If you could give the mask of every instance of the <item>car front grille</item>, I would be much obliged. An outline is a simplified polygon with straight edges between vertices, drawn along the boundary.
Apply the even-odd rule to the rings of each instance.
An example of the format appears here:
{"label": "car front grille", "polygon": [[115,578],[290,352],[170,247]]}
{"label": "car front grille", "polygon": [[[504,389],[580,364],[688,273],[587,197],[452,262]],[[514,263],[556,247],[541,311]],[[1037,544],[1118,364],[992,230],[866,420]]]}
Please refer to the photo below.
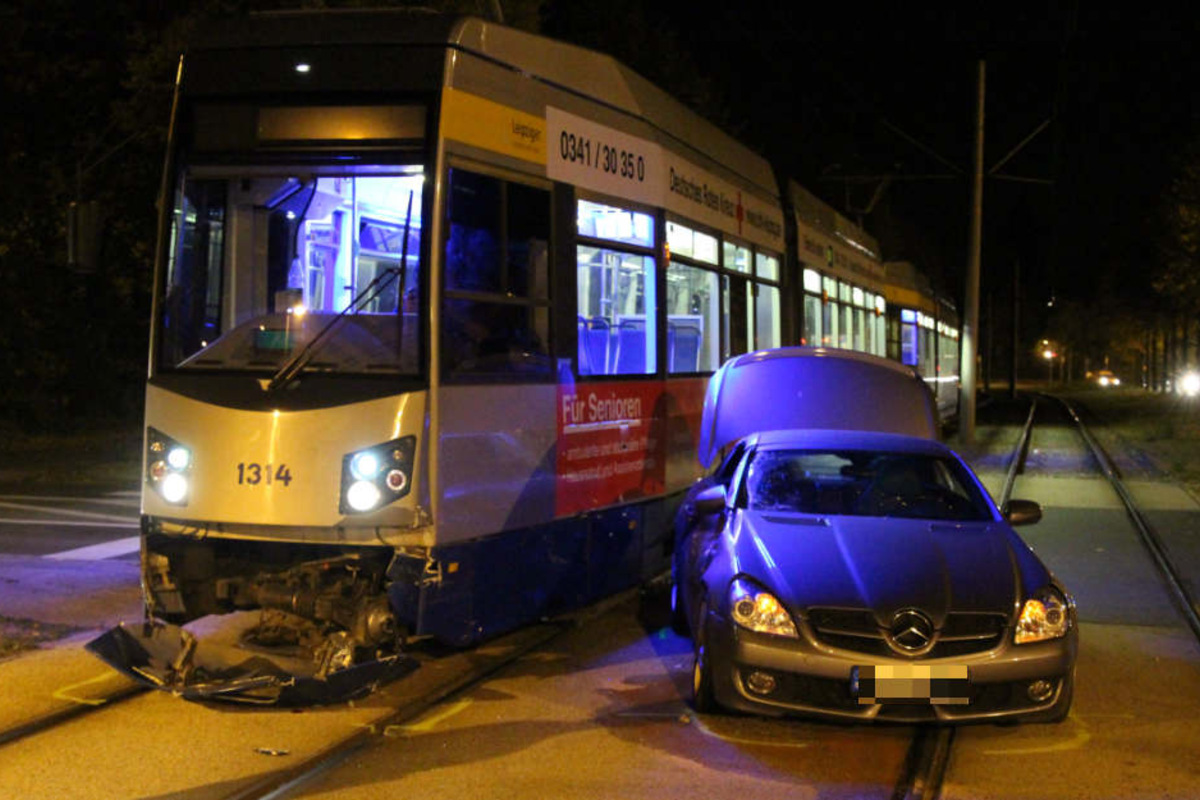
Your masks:
{"label": "car front grille", "polygon": [[[882,657],[895,657],[896,653],[888,644],[885,638],[886,629],[880,625],[871,611],[866,609],[822,608],[813,607],[807,610],[808,624],[818,642],[831,647]],[[921,655],[925,658],[951,657],[986,651],[996,647],[1002,639],[1007,623],[1006,616],[999,614],[964,612],[955,612],[948,615],[941,628],[936,633],[933,649]]]}

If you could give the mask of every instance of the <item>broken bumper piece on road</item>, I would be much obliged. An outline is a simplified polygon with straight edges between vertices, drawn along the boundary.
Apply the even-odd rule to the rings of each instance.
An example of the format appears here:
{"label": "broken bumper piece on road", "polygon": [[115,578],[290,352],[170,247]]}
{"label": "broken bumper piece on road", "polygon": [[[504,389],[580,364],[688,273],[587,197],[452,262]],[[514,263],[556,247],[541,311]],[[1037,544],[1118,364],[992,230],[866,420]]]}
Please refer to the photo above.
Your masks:
{"label": "broken bumper piece on road", "polygon": [[272,659],[262,655],[249,655],[242,649],[226,645],[203,643],[183,628],[155,621],[131,625],[121,624],[88,643],[86,648],[114,668],[138,682],[195,701],[221,701],[262,705],[295,706],[335,704],[365,696],[380,686],[413,672],[420,664],[410,656],[399,654],[327,671],[318,671],[312,663],[293,658]]}

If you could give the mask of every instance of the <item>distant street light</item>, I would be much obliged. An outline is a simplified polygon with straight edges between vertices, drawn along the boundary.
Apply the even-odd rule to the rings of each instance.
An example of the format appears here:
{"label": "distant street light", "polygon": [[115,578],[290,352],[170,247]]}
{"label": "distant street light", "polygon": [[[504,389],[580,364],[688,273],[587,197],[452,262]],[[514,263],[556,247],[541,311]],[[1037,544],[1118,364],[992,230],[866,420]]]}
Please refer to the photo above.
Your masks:
{"label": "distant street light", "polygon": [[1200,392],[1200,375],[1195,372],[1188,372],[1181,378],[1181,388],[1184,395],[1188,397],[1196,397]]}
{"label": "distant street light", "polygon": [[1056,356],[1056,352],[1049,348],[1044,349],[1042,354],[1047,363],[1048,369],[1048,386],[1052,386],[1053,382],[1053,368],[1054,360]]}

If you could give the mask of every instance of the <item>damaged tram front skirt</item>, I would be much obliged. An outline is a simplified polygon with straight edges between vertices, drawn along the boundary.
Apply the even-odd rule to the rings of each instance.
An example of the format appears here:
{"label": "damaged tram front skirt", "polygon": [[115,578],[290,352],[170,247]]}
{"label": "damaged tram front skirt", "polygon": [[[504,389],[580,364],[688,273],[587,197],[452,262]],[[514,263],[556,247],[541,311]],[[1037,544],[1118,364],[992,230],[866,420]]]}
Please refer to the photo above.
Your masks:
{"label": "damaged tram front skirt", "polygon": [[[418,662],[400,651],[407,632],[394,616],[386,594],[387,570],[395,551],[389,547],[347,547],[165,535],[151,530],[143,534],[142,577],[147,610],[147,621],[115,627],[87,645],[88,649],[116,669],[141,683],[193,700],[215,700],[266,705],[305,705],[338,703],[359,697],[418,668]],[[195,620],[194,631],[179,627]]]}

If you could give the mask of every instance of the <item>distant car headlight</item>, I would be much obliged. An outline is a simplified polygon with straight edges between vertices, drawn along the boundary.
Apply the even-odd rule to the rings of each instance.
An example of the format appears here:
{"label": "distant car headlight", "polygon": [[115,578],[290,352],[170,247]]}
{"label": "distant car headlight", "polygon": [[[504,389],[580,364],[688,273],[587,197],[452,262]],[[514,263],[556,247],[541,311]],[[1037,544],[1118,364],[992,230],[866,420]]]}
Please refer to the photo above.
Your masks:
{"label": "distant car headlight", "polygon": [[1181,389],[1186,396],[1193,397],[1200,393],[1200,374],[1193,372],[1189,372],[1184,375],[1181,380]]}
{"label": "distant car headlight", "polygon": [[416,444],[416,436],[409,436],[349,453],[343,457],[340,512],[344,514],[366,513],[383,507],[406,495],[410,491]]}
{"label": "distant car headlight", "polygon": [[1057,591],[1047,588],[1034,597],[1026,600],[1017,623],[1014,638],[1016,644],[1029,643],[1059,638],[1066,634],[1070,626],[1069,604]]}
{"label": "distant car headlight", "polygon": [[1098,381],[1098,382],[1101,387],[1107,387],[1110,383],[1110,379],[1106,376],[1101,376]]}
{"label": "distant car headlight", "polygon": [[146,480],[163,500],[171,505],[186,506],[188,501],[190,489],[190,479],[193,463],[191,450],[171,437],[152,427],[147,427]]}
{"label": "distant car headlight", "polygon": [[730,589],[730,600],[731,614],[735,622],[742,627],[758,632],[794,638],[798,637],[797,629],[786,609],[774,595],[744,580],[739,579],[732,582]]}

